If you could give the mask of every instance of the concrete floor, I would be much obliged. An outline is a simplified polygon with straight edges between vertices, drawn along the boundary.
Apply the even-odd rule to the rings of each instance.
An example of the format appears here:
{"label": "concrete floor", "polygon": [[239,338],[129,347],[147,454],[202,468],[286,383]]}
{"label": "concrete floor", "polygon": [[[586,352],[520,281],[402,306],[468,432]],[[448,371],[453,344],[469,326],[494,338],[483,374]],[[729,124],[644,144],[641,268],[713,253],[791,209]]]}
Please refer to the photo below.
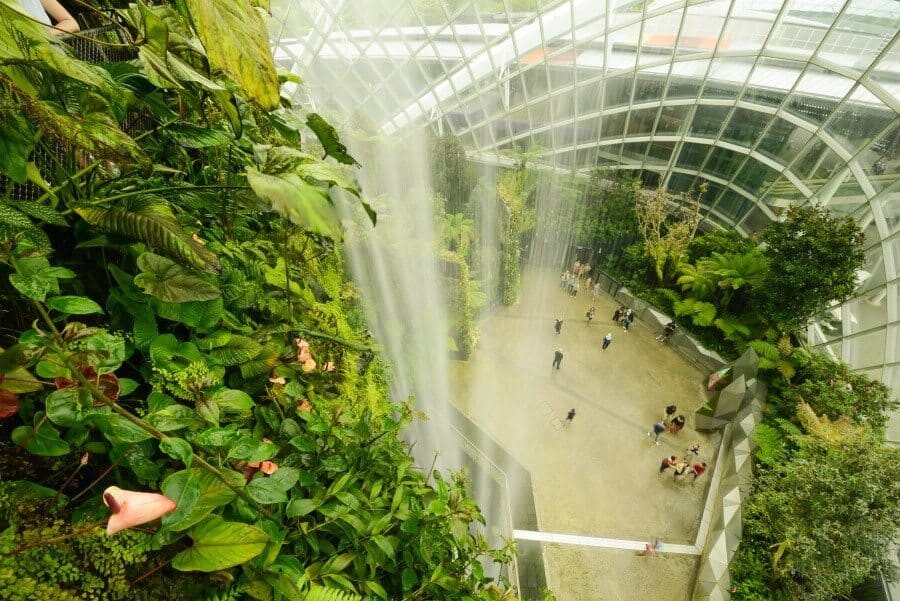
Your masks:
{"label": "concrete floor", "polygon": [[[702,382],[705,375],[685,362],[675,351],[654,341],[655,333],[636,322],[627,333],[610,321],[615,305],[605,294],[595,301],[583,290],[573,299],[559,288],[559,273],[541,268],[525,268],[520,304],[495,311],[481,325],[481,338],[476,352],[468,362],[452,362],[450,377],[454,403],[531,471],[539,531],[644,541],[656,536],[666,543],[692,544],[695,540],[706,491],[705,483],[675,482],[670,474],[658,476],[659,461],[668,454],[683,456],[689,443],[701,442],[701,457],[712,465],[716,441],[693,431],[693,411],[707,402]],[[687,599],[695,560],[688,556],[666,556],[645,561],[632,552],[551,544],[544,545],[550,587],[561,601],[615,600],[674,600]],[[671,402],[687,417],[687,425],[677,436],[664,434],[658,447],[645,434]],[[551,369],[555,347],[562,346],[565,354],[560,370]],[[578,413],[571,426],[563,427],[560,421],[571,407]],[[614,336],[612,346],[602,352],[601,340],[608,331]],[[565,321],[560,335],[553,331],[555,315],[562,315]],[[584,314],[592,304],[597,310],[593,323],[588,325]],[[666,583],[656,595],[648,584],[658,578]]]}

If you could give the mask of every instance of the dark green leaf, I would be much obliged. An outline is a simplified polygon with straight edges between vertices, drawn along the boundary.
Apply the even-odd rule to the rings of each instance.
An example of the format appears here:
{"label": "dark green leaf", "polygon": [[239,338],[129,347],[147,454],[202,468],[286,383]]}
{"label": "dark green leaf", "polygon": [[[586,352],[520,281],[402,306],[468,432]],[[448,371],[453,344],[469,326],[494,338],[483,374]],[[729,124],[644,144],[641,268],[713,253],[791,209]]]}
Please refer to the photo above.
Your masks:
{"label": "dark green leaf", "polygon": [[177,304],[194,301],[207,301],[220,297],[219,289],[213,284],[197,276],[191,274],[181,266],[166,258],[152,253],[144,253],[137,259],[137,264],[142,272],[134,278],[134,282],[148,294],[164,302]]}
{"label": "dark green leaf", "polygon": [[281,467],[267,479],[273,482],[283,490],[286,492],[295,486],[299,478],[299,470],[291,467]]}
{"label": "dark green leaf", "polygon": [[327,155],[335,158],[338,162],[350,165],[360,165],[352,156],[347,153],[347,147],[340,142],[338,134],[334,127],[318,114],[314,113],[310,113],[307,117],[306,124],[315,133]]}
{"label": "dark green leaf", "polygon": [[199,418],[195,411],[186,406],[178,404],[173,404],[149,414],[145,417],[145,421],[150,425],[162,432],[168,432],[186,428],[198,422]]}
{"label": "dark green leaf", "polygon": [[[192,468],[184,471],[188,472],[194,476],[199,483],[200,493],[199,499],[188,516],[178,521],[170,520],[167,525],[170,530],[178,531],[183,530],[201,521],[215,509],[232,501],[237,496],[235,492],[215,476],[206,471],[199,468]],[[243,475],[231,470],[223,469],[221,471],[231,486],[238,488],[243,488],[245,480]]]}
{"label": "dark green leaf", "polygon": [[186,467],[190,467],[193,461],[193,452],[190,444],[183,439],[175,437],[168,437],[160,442],[160,450],[169,456],[175,459],[181,460]]}
{"label": "dark green leaf", "polygon": [[69,444],[61,439],[57,430],[44,418],[44,412],[39,412],[34,415],[34,424],[38,426],[37,430],[30,426],[21,426],[13,430],[11,437],[16,444],[23,447],[32,454],[43,456],[60,456],[68,454],[70,450]]}
{"label": "dark green leaf", "polygon": [[286,514],[288,518],[301,517],[307,515],[316,509],[319,505],[312,499],[293,499],[288,504],[286,508]]}
{"label": "dark green leaf", "polygon": [[169,126],[165,129],[166,133],[172,136],[177,143],[182,146],[196,149],[203,148],[227,146],[231,141],[231,137],[222,131],[200,127],[189,123],[177,123]]}
{"label": "dark green leaf", "polygon": [[272,480],[260,474],[251,481],[246,487],[247,493],[256,501],[262,504],[273,504],[287,501],[287,495],[278,482]]}
{"label": "dark green leaf", "polygon": [[196,470],[183,470],[169,475],[162,483],[161,488],[164,495],[175,501],[177,506],[174,511],[162,517],[162,523],[165,528],[177,525],[183,522],[191,515],[200,499],[201,493],[201,485]]}

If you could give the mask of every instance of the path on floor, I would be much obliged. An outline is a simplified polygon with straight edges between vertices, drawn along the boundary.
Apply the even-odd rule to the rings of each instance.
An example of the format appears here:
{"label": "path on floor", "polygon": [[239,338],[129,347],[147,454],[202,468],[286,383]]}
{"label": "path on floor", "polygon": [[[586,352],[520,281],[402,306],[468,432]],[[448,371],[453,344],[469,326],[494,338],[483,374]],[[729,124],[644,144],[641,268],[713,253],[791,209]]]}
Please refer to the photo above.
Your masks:
{"label": "path on floor", "polygon": [[[660,460],[668,454],[683,456],[689,443],[701,442],[703,458],[712,464],[715,441],[693,431],[693,411],[706,402],[701,382],[704,375],[654,338],[655,334],[637,323],[627,333],[612,324],[613,302],[605,295],[595,301],[583,290],[574,300],[558,287],[559,273],[545,269],[527,268],[523,277],[521,303],[498,310],[481,323],[479,347],[469,361],[451,364],[451,391],[455,404],[531,471],[540,533],[560,535],[545,547],[551,586],[560,601],[686,599],[695,559],[691,556],[646,559],[634,556],[634,551],[559,545],[566,535],[636,541],[659,537],[665,544],[689,546],[694,544],[706,491],[705,483],[675,482],[670,473],[658,475]],[[661,446],[655,446],[645,434],[671,402],[689,419],[679,436],[663,434]],[[564,348],[561,370],[551,369],[554,348]],[[561,421],[571,407],[576,409],[575,422],[565,427]],[[563,330],[558,336],[553,329],[555,315],[564,316]],[[601,350],[601,340],[608,331],[614,336],[609,350]],[[590,305],[597,307],[594,322],[588,326],[585,313]],[[658,574],[667,583],[656,593]],[[619,582],[625,573],[635,582]]]}

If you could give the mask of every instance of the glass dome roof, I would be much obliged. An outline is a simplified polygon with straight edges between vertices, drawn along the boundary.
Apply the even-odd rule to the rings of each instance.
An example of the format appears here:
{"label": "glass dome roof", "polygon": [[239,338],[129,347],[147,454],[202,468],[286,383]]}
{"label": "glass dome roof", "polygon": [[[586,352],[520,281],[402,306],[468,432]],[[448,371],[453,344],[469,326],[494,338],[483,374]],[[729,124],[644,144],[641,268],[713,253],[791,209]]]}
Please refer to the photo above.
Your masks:
{"label": "glass dome roof", "polygon": [[[822,203],[838,214],[853,216],[865,232],[867,260],[855,297],[808,326],[809,343],[900,391],[900,278],[900,4],[894,0],[414,0],[272,0],[272,35],[279,63],[305,79],[297,91],[309,105],[329,113],[333,119],[390,135],[417,127],[455,133],[476,161],[503,165],[516,149],[530,148],[548,168],[587,173],[595,168],[639,172],[647,185],[682,191],[706,181],[703,212],[708,223],[750,235],[775,219],[788,204]],[[900,420],[894,419],[890,440],[900,441]]]}

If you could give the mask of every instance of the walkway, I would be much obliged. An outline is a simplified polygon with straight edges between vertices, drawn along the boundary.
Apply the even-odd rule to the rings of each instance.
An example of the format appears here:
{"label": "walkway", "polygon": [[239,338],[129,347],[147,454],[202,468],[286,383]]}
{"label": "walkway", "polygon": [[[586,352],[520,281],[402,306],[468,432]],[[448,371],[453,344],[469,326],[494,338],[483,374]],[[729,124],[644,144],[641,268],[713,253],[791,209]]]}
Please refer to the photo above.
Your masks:
{"label": "walkway", "polygon": [[[482,334],[476,354],[467,362],[455,362],[450,368],[455,404],[532,472],[539,531],[525,536],[547,538],[544,547],[550,586],[560,601],[616,600],[673,601],[688,599],[696,556],[691,553],[666,553],[651,559],[636,556],[635,546],[658,536],[669,550],[686,551],[694,545],[707,483],[675,482],[670,473],[658,476],[660,459],[669,454],[683,456],[689,443],[701,442],[703,458],[712,463],[715,442],[692,430],[692,412],[706,401],[701,383],[705,375],[683,361],[674,351],[654,341],[655,334],[637,323],[627,333],[610,322],[615,307],[607,296],[593,301],[589,292],[571,299],[558,287],[559,273],[530,267],[523,278],[522,302],[496,312],[481,324]],[[687,427],[677,436],[663,434],[661,446],[655,446],[645,434],[669,403],[675,403],[688,419]],[[560,370],[550,369],[555,347],[562,346],[565,353]],[[562,419],[573,406],[578,414],[571,426],[563,426]],[[554,317],[558,314],[565,318],[561,335],[553,333]],[[599,347],[605,333],[613,332],[613,343],[605,352]],[[584,315],[590,305],[596,306],[596,317],[589,327]]]}

